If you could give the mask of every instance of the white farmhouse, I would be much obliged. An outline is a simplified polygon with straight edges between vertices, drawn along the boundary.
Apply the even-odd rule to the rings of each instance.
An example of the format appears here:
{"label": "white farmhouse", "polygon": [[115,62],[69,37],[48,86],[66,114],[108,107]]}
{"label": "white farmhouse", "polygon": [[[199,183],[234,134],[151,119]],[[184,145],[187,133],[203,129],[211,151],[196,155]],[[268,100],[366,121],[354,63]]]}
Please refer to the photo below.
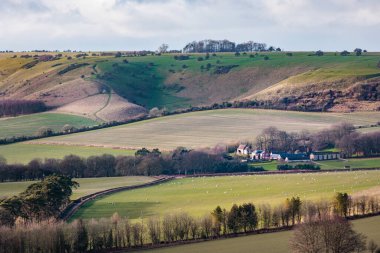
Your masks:
{"label": "white farmhouse", "polygon": [[251,146],[247,144],[240,144],[237,149],[236,154],[242,156],[248,156],[251,152]]}

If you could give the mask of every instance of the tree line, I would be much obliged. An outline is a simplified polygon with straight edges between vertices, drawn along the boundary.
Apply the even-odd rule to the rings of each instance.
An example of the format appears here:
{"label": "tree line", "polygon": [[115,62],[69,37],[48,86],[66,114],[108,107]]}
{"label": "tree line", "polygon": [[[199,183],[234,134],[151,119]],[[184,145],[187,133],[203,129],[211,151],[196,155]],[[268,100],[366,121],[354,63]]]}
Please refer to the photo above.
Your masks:
{"label": "tree line", "polygon": [[[245,52],[264,51],[268,50],[273,52],[275,50],[273,46],[267,48],[267,45],[265,43],[261,43],[250,41],[238,44],[227,40],[204,40],[200,41],[194,41],[189,43],[181,50],[185,53],[200,53],[223,52]],[[278,47],[278,51],[282,51]]]}
{"label": "tree line", "polygon": [[139,175],[152,176],[156,175],[193,174],[226,173],[258,171],[263,171],[262,167],[253,167],[235,160],[223,153],[195,150],[189,150],[185,148],[178,148],[171,152],[163,154],[157,149],[149,150],[144,148],[136,151],[135,156],[115,156],[107,154],[85,158],[74,155],[70,155],[66,156],[62,159],[34,159],[25,165],[21,164],[7,164],[5,159],[0,159],[0,182],[9,181],[13,181],[36,180],[41,179],[48,175],[59,174],[75,178],[102,177],[125,176],[135,176]]}
{"label": "tree line", "polygon": [[[239,205],[234,205],[228,210],[219,206],[207,214],[201,217],[194,217],[184,212],[172,214],[167,214],[162,217],[152,217],[132,222],[128,217],[120,217],[116,212],[111,218],[98,220],[93,219],[87,221],[77,220],[71,223],[58,222],[50,219],[38,222],[34,221],[17,220],[13,225],[0,227],[0,252],[83,252],[127,248],[138,248],[146,246],[175,243],[192,240],[216,239],[216,238],[233,236],[238,234],[255,233],[259,228],[261,232],[270,231],[279,231],[296,226],[295,238],[291,243],[294,252],[321,252],[297,250],[301,247],[325,247],[325,252],[361,252],[365,244],[365,239],[362,235],[355,233],[350,225],[345,219],[345,211],[347,216],[375,214],[380,211],[379,199],[372,197],[353,198],[344,193],[339,193],[330,201],[322,201],[318,202],[302,201],[297,197],[287,198],[283,204],[272,207],[266,204],[256,206],[252,203],[246,203]],[[324,244],[322,230],[325,233],[335,231],[339,238],[329,233],[331,240]],[[346,239],[338,245],[351,250],[343,251],[333,251],[334,246],[342,238]],[[315,245],[306,240],[311,237],[317,239]],[[327,223],[329,230],[320,228],[326,228]]]}
{"label": "tree line", "polygon": [[0,117],[13,116],[21,115],[24,114],[28,114],[46,111],[47,110],[47,106],[45,105],[43,101],[33,100],[8,99],[3,99],[5,100],[0,100]]}

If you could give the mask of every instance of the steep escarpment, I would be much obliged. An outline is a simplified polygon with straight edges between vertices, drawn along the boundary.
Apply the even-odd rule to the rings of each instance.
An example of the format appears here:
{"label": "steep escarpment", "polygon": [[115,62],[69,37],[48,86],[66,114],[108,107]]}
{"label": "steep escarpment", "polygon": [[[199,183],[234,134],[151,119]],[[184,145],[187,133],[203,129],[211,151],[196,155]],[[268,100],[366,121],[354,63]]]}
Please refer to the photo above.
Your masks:
{"label": "steep escarpment", "polygon": [[285,53],[281,52],[251,52],[253,53],[178,54],[148,55],[144,54],[58,53],[0,54],[0,100],[11,99],[37,101],[43,102],[48,108],[104,121],[119,121],[144,115],[153,108],[172,110],[237,101],[249,101],[260,107],[292,110],[315,111],[340,111],[379,110],[379,86],[380,70],[379,65],[380,53],[365,53],[360,56],[343,56],[332,53],[325,53],[322,57],[306,52]]}

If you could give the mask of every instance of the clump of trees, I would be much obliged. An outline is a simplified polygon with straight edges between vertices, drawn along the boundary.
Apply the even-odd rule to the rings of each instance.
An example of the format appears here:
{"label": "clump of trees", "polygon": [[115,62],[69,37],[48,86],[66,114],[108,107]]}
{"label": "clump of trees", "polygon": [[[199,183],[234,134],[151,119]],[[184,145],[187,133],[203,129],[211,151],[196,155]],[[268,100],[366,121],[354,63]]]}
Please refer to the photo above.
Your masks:
{"label": "clump of trees", "polygon": [[238,44],[227,40],[203,40],[201,41],[194,41],[189,43],[184,47],[183,52],[188,53],[201,53],[224,52],[245,52],[266,51],[268,46],[264,43],[261,43],[250,41]]}
{"label": "clump of trees", "polygon": [[3,99],[5,100],[0,100],[0,117],[11,116],[15,116],[24,114],[28,114],[40,112],[47,110],[47,106],[42,101],[32,100],[28,100],[8,99]]}
{"label": "clump of trees", "polygon": [[326,252],[337,253],[344,252],[348,253],[353,252],[363,252],[366,248],[366,237],[362,234],[355,232],[351,224],[346,219],[336,216],[324,216],[300,225],[295,230],[293,236],[289,242],[293,252],[297,253],[312,252]]}
{"label": "clump of trees", "polygon": [[78,182],[72,181],[70,177],[56,175],[52,175],[44,178],[41,182],[33,183],[24,191],[18,195],[0,201],[0,220],[6,225],[14,225],[16,218],[31,221],[42,221],[51,218],[57,218],[61,212],[70,202],[70,197],[72,194],[72,188],[75,188],[79,186]]}

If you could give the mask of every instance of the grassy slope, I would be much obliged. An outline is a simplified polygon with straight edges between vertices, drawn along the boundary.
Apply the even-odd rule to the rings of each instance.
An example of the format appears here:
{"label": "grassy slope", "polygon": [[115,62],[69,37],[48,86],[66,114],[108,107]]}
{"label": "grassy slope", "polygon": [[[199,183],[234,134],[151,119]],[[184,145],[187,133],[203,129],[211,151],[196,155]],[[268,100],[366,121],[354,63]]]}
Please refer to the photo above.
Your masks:
{"label": "grassy slope", "polygon": [[[115,59],[105,62],[97,63],[97,69],[102,73],[106,75],[110,73],[111,77],[100,79],[105,82],[117,93],[133,103],[136,103],[150,109],[154,107],[173,109],[190,106],[186,103],[187,99],[176,97],[173,92],[164,88],[164,76],[162,73],[163,69],[158,70],[158,65],[162,67],[161,62],[167,63],[167,57],[163,57],[164,61],[156,57],[145,57],[143,58],[133,58],[129,59],[130,63],[126,64],[119,60]],[[150,62],[154,62],[154,66],[148,66]],[[116,67],[115,63],[118,64]]]}
{"label": "grassy slope", "polygon": [[[237,57],[232,54],[219,54],[215,57],[211,56],[209,60],[197,61],[198,56],[205,56],[201,54],[192,55],[189,60],[177,61],[170,55],[138,57],[128,58],[129,64],[122,63],[122,59],[112,59],[107,62],[99,63],[97,67],[103,72],[112,73],[107,83],[118,92],[132,101],[150,108],[155,106],[173,108],[183,107],[189,104],[204,103],[221,102],[221,98],[217,99],[209,99],[214,95],[209,92],[218,90],[214,86],[223,86],[224,97],[233,100],[240,96],[249,97],[254,93],[275,84],[279,81],[286,80],[278,85],[292,85],[297,84],[300,88],[305,84],[323,82],[330,82],[360,77],[367,78],[378,76],[380,71],[376,66],[379,60],[379,53],[369,54],[358,57],[354,56],[342,57],[329,53],[322,57],[308,56],[308,52],[294,53],[291,58],[282,53],[266,53],[271,59],[267,61],[264,60],[264,53],[252,58],[247,55]],[[265,78],[259,80],[267,85],[260,84],[251,79],[243,80],[249,85],[240,86],[240,81],[237,77],[229,84],[225,84],[225,76],[247,69],[253,70],[251,76],[261,78],[260,73],[267,73]],[[219,75],[213,73],[218,66],[227,66],[229,65],[238,65],[226,75]],[[198,94],[202,97],[189,98],[190,91],[185,93],[178,90],[178,86],[186,89],[201,89],[205,92]],[[299,69],[294,76],[283,70]],[[212,65],[210,71],[201,70],[201,66],[206,67],[207,63]],[[171,89],[164,85],[167,81],[177,86]],[[270,74],[275,71],[279,78],[274,78]],[[190,87],[186,79],[193,83]],[[119,66],[113,66],[116,61]],[[172,70],[176,74],[170,74]],[[261,86],[258,90],[255,86]],[[246,77],[242,74],[241,79]],[[153,62],[153,66],[148,65]]]}
{"label": "grassy slope", "polygon": [[36,158],[44,159],[45,158],[62,158],[67,155],[74,154],[83,157],[88,157],[94,155],[111,154],[116,156],[119,155],[134,155],[135,150],[116,149],[107,148],[89,147],[76,146],[76,147],[71,146],[59,145],[42,145],[34,144],[16,143],[18,144],[4,145],[0,146],[0,155],[7,159],[7,163],[20,163],[25,164]]}
{"label": "grassy slope", "polygon": [[235,143],[239,141],[254,140],[256,136],[265,128],[271,126],[277,126],[279,129],[289,131],[298,131],[303,129],[307,129],[311,131],[321,130],[339,122],[350,122],[357,125],[366,125],[377,122],[377,120],[380,116],[380,112],[368,112],[343,114],[339,113],[310,113],[283,111],[236,109],[226,109],[228,110],[207,111],[191,113],[159,118],[116,127],[64,136],[56,137],[34,141],[36,143],[61,143],[71,145],[93,145],[113,147],[138,148],[142,147],[153,148],[159,148],[164,150],[171,149],[181,146],[192,148],[215,146],[220,143]]}
{"label": "grassy slope", "polygon": [[15,136],[20,136],[24,135],[29,136],[36,135],[40,127],[47,127],[51,128],[55,131],[60,131],[65,124],[69,124],[76,127],[91,126],[99,124],[95,121],[82,117],[73,115],[53,113],[38,113],[29,115],[0,119],[0,138],[5,138]]}
{"label": "grassy slope", "polygon": [[[14,91],[25,86],[25,80],[30,80],[34,77],[48,74],[50,80],[34,89],[41,89],[50,88],[61,83],[79,78],[81,74],[85,74],[86,78],[97,79],[113,88],[116,92],[131,101],[149,108],[157,106],[172,109],[205,103],[220,102],[225,99],[234,100],[239,97],[248,97],[261,90],[280,82],[280,85],[297,85],[302,86],[309,83],[328,82],[356,77],[368,78],[380,75],[380,70],[376,67],[380,55],[376,53],[367,53],[361,57],[351,56],[343,57],[328,53],[321,57],[308,56],[309,52],[303,52],[293,53],[292,57],[286,56],[284,52],[276,53],[265,52],[250,59],[249,54],[237,57],[230,53],[220,54],[207,60],[197,61],[198,56],[206,56],[202,54],[192,54],[189,60],[179,61],[174,60],[173,55],[134,57],[128,57],[129,64],[122,63],[125,58],[105,57],[95,57],[89,56],[84,59],[76,59],[73,53],[64,53],[64,55],[73,55],[72,61],[65,58],[56,61],[39,63],[31,69],[21,69],[21,66],[34,59],[10,59],[12,54],[0,54],[0,71],[4,72],[0,77],[0,90],[11,87]],[[88,62],[90,66],[83,72],[73,71],[59,77],[54,71],[64,69],[68,64]],[[220,75],[213,73],[218,66],[227,66],[229,65],[239,65],[226,74]],[[201,70],[201,66],[205,66],[211,64],[210,70]],[[196,97],[190,94],[202,90]],[[268,55],[270,59],[265,61],[263,55]],[[290,69],[298,69],[297,71],[286,72]],[[214,97],[215,92],[222,95]],[[259,78],[260,84],[254,81]],[[239,73],[236,77],[233,73]],[[229,79],[229,75],[235,77]],[[321,86],[320,90],[326,88]],[[61,65],[52,67],[57,64]]]}
{"label": "grassy slope", "polygon": [[[133,219],[138,219],[143,212],[144,217],[169,213],[184,211],[196,216],[201,216],[209,212],[218,205],[228,209],[235,203],[253,202],[255,204],[277,204],[283,202],[287,197],[298,196],[304,200],[309,199],[317,200],[331,197],[337,192],[346,192],[351,193],[380,186],[380,171],[363,171],[359,172],[351,172],[311,174],[268,175],[250,176],[238,176],[178,179],[158,186],[118,193],[90,202],[80,209],[74,218],[92,218],[109,217],[115,212]],[[110,206],[110,202],[116,203]]]}
{"label": "grassy slope", "polygon": [[[148,253],[176,253],[174,252],[191,253],[216,252],[221,253],[247,253],[245,252],[258,253],[264,252],[267,253],[290,252],[289,245],[289,241],[292,235],[291,230],[286,232],[282,232],[271,234],[264,234],[228,239],[212,241],[187,245],[178,246],[153,250],[141,251]],[[372,239],[378,244],[380,244],[380,231],[378,227],[380,223],[380,217],[378,216],[364,219],[356,220],[352,222],[356,231],[362,233],[367,236],[368,241]]]}
{"label": "grassy slope", "polygon": [[[85,195],[104,190],[117,187],[134,185],[141,184],[149,182],[154,179],[150,177],[143,177],[137,176],[135,177],[121,177],[99,178],[85,178],[73,179],[80,184],[79,188],[75,189],[71,198],[76,199]],[[23,191],[33,182],[29,181],[24,182],[20,182],[0,183],[0,197],[12,196],[17,194]]]}

